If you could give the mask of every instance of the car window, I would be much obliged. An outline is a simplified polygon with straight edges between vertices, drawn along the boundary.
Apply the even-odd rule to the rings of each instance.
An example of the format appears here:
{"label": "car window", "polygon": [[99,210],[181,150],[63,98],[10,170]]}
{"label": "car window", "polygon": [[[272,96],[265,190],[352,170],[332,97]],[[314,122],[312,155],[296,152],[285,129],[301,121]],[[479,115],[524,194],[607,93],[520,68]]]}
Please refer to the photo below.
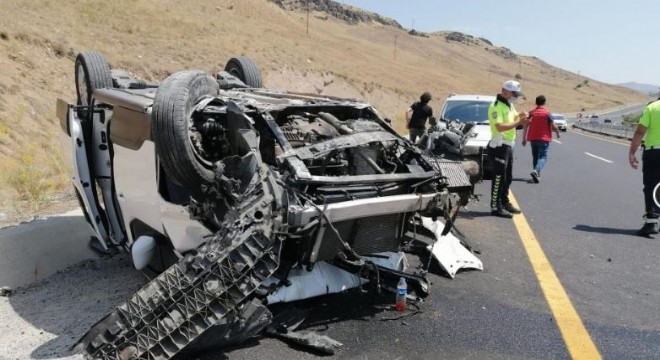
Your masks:
{"label": "car window", "polygon": [[560,115],[552,115],[552,119],[554,120],[558,120],[560,121],[565,120],[565,117]]}
{"label": "car window", "polygon": [[490,105],[490,102],[484,101],[457,100],[455,101],[449,101],[445,103],[445,106],[443,111],[442,118],[446,120],[455,120],[463,122],[488,122],[488,109]]}

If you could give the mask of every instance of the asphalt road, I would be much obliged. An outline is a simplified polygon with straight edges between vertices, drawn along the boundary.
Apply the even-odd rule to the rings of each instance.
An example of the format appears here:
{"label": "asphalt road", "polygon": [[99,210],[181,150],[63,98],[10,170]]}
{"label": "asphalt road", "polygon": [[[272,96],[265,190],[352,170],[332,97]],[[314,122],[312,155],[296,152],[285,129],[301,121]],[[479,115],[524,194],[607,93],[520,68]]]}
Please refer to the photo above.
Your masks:
{"label": "asphalt road", "polygon": [[645,105],[646,104],[635,104],[637,105],[627,106],[616,110],[605,112],[600,115],[601,121],[606,118],[612,120],[616,123],[620,123],[623,119],[623,115],[630,114],[641,113]]}
{"label": "asphalt road", "polygon": [[[633,115],[638,115],[642,113],[645,104],[635,104],[613,110],[611,110],[600,113],[600,118],[595,121],[585,116],[581,123],[577,124],[581,129],[601,134],[606,134],[625,139],[632,139],[636,128],[636,126],[623,125],[623,116],[628,114]],[[611,121],[608,123],[603,122],[607,119]]]}
{"label": "asphalt road", "polygon": [[[648,239],[631,235],[641,224],[642,207],[641,172],[630,169],[626,162],[627,146],[568,132],[550,147],[550,158],[538,185],[528,182],[531,165],[531,149],[518,146],[515,151],[513,191],[533,232],[602,357],[609,359],[660,359],[660,237]],[[490,182],[485,182],[477,190],[484,195],[482,201],[471,204],[458,220],[458,226],[478,252],[486,270],[460,273],[453,281],[441,275],[437,268],[431,276],[431,295],[419,306],[422,311],[400,320],[388,321],[395,313],[383,307],[394,302],[393,296],[378,298],[356,291],[295,303],[300,308],[313,309],[304,327],[329,336],[345,344],[335,357],[349,359],[561,359],[572,358],[564,339],[578,335],[573,328],[560,332],[557,320],[539,284],[540,270],[533,268],[512,220],[490,217],[488,205]],[[66,349],[95,321],[144,282],[120,257],[54,275],[45,282],[19,292],[7,300],[0,299],[0,358],[79,359],[80,355],[69,353]],[[199,356],[200,360],[223,359],[308,359],[318,356],[269,338],[258,338],[221,353],[210,353]]]}
{"label": "asphalt road", "polygon": [[[627,146],[580,135],[568,133],[551,146],[550,160],[542,176],[541,185],[523,183],[513,188],[523,206],[524,212],[555,270],[603,356],[612,359],[635,358],[660,358],[660,270],[659,255],[660,239],[647,239],[634,236],[634,231],[641,226],[643,209],[641,172],[632,170],[627,163]],[[531,167],[530,155],[518,148],[518,174]]]}

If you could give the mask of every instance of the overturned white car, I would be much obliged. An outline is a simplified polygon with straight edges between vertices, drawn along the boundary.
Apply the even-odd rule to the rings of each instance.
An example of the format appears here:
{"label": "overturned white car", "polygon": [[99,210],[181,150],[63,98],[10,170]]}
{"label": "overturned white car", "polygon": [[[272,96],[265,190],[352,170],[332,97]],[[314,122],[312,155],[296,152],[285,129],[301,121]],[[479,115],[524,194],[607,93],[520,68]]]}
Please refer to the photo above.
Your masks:
{"label": "overturned white car", "polygon": [[[170,359],[185,348],[230,345],[261,332],[273,318],[266,306],[272,295],[296,281],[295,272],[312,271],[320,261],[354,274],[380,288],[393,289],[400,278],[405,277],[413,290],[423,297],[427,284],[423,274],[410,274],[378,262],[379,253],[401,251],[411,240],[405,236],[412,226],[426,227],[433,240],[448,233],[459,209],[468,202],[473,186],[462,162],[431,156],[398,135],[370,104],[353,100],[264,89],[258,67],[246,57],[231,58],[223,72],[213,76],[199,70],[174,73],[158,85],[135,79],[122,70],[113,70],[99,52],[79,53],[76,63],[77,105],[58,100],[58,113],[63,130],[70,136],[75,168],[74,187],[96,238],[94,245],[99,251],[128,250],[136,268],[154,276],[153,280],[91,329],[79,342],[88,359]],[[452,264],[452,274],[462,266],[481,268],[475,261]],[[444,218],[444,226],[432,220]]]}

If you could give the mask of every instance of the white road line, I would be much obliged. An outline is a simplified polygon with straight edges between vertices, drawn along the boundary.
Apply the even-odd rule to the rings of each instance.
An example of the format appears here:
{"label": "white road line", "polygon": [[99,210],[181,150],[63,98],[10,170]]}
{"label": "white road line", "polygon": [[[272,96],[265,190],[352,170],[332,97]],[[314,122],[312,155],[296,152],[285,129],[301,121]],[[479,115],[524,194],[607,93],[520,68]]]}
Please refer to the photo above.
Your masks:
{"label": "white road line", "polygon": [[571,133],[575,134],[579,134],[578,135],[595,139],[620,145],[627,146],[629,147],[630,145],[629,141],[628,143],[627,143],[606,139],[602,137],[591,135],[586,134],[579,131],[574,131]]}
{"label": "white road line", "polygon": [[613,162],[609,160],[592,154],[588,152],[583,152],[587,155],[592,157],[603,161],[609,163],[613,163]]}
{"label": "white road line", "polygon": [[555,139],[552,140],[552,141],[559,144],[562,144],[562,142]]}

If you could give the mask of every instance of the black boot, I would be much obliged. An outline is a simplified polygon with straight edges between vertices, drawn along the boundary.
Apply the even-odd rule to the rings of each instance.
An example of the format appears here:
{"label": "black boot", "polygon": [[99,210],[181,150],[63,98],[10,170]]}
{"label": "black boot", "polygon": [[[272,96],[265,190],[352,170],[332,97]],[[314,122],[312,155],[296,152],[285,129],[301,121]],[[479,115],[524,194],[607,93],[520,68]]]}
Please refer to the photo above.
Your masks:
{"label": "black boot", "polygon": [[520,214],[521,212],[521,210],[510,203],[508,202],[506,203],[504,203],[503,207],[504,209],[512,214]]}
{"label": "black boot", "polygon": [[641,229],[636,232],[636,235],[644,237],[650,237],[650,235],[657,234],[659,233],[658,228],[658,224],[656,223],[645,223],[642,227]]}
{"label": "black boot", "polygon": [[500,208],[492,209],[491,213],[492,215],[504,218],[509,218],[509,219],[513,217],[513,214],[508,211],[504,208],[502,207],[498,207]]}

